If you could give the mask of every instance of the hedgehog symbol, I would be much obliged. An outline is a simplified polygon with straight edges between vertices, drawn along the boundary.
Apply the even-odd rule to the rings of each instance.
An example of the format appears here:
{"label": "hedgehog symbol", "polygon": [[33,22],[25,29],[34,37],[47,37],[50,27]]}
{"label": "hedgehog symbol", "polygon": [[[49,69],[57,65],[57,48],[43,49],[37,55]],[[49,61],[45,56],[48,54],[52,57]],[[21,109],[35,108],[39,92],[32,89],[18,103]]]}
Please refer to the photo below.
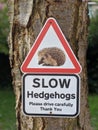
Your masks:
{"label": "hedgehog symbol", "polygon": [[38,63],[39,65],[48,66],[60,66],[64,64],[66,59],[64,52],[60,49],[56,47],[52,47],[50,48],[45,48],[39,51],[38,54]]}

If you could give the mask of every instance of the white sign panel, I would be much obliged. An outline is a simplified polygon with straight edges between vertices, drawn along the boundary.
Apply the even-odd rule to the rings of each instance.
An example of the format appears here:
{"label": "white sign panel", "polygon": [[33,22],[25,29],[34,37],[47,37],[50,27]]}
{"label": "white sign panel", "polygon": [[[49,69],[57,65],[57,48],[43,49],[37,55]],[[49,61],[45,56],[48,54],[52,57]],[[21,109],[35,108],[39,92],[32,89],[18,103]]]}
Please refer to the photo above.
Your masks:
{"label": "white sign panel", "polygon": [[41,116],[50,116],[68,117],[74,117],[78,115],[79,113],[80,92],[80,90],[79,75],[69,74],[31,74],[27,74],[23,76],[23,95],[22,99],[23,103],[23,111],[26,115]]}

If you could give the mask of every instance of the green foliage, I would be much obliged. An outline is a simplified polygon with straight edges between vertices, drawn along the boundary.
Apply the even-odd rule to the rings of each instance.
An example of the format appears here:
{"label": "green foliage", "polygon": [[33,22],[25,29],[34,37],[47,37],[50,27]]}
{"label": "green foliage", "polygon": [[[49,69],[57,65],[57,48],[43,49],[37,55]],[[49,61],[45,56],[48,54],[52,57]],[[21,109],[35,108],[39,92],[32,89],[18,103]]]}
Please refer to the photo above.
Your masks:
{"label": "green foliage", "polygon": [[93,126],[94,130],[98,130],[98,121],[97,123],[98,119],[98,95],[90,95],[89,98],[89,104],[90,108],[91,120],[92,128]]}
{"label": "green foliage", "polygon": [[91,22],[89,28],[89,35],[88,40],[89,44],[87,56],[88,62],[88,77],[90,90],[91,92],[95,92],[98,93],[98,12],[95,14],[97,14],[95,18],[94,16],[91,20]]}
{"label": "green foliage", "polygon": [[8,54],[8,49],[7,40],[9,28],[8,16],[7,15],[8,10],[7,9],[7,5],[2,2],[2,4],[0,1],[0,53]]}
{"label": "green foliage", "polygon": [[90,46],[92,47],[96,45],[98,41],[98,12],[97,10],[96,17],[93,17],[91,20],[89,28],[89,37],[88,38]]}
{"label": "green foliage", "polygon": [[94,2],[98,2],[98,0],[91,0]]}

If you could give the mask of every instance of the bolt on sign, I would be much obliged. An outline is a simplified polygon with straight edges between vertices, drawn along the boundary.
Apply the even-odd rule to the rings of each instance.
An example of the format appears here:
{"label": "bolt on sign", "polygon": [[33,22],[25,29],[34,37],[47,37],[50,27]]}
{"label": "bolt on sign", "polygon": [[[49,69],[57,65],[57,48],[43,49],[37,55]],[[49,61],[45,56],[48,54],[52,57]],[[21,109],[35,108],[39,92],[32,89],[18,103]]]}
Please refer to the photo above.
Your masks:
{"label": "bolt on sign", "polygon": [[67,40],[66,39],[59,26],[54,18],[49,18],[46,22],[34,43],[30,51],[24,61],[21,67],[21,70],[24,74],[22,80],[23,84],[22,101],[23,107],[23,111],[26,115],[39,116],[46,116],[51,117],[49,116],[64,117],[75,117],[79,114],[80,108],[80,79],[78,75],[81,71],[81,67]]}

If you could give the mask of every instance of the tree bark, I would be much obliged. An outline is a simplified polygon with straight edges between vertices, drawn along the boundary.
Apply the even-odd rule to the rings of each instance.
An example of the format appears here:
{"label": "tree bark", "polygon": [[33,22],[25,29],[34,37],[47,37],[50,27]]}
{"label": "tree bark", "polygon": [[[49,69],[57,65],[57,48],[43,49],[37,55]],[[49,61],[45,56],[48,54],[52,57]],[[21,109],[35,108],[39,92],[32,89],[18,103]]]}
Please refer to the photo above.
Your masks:
{"label": "tree bark", "polygon": [[[10,63],[12,72],[13,82],[13,86],[16,98],[16,107],[17,129],[20,130],[92,130],[90,123],[90,116],[88,106],[88,91],[87,78],[86,57],[87,46],[88,46],[87,42],[88,28],[87,30],[88,24],[88,19],[87,2],[83,2],[80,0],[10,0],[8,1],[9,9],[10,29],[9,40],[9,47]],[[50,17],[55,17],[60,26],[69,43],[77,57],[82,67],[82,71],[80,75],[81,79],[81,96],[80,113],[78,117],[74,118],[48,118],[25,116],[22,111],[22,105],[21,101],[22,93],[21,95],[22,82],[21,84],[22,74],[20,68],[21,65],[39,33],[47,18],[49,18]]]}

